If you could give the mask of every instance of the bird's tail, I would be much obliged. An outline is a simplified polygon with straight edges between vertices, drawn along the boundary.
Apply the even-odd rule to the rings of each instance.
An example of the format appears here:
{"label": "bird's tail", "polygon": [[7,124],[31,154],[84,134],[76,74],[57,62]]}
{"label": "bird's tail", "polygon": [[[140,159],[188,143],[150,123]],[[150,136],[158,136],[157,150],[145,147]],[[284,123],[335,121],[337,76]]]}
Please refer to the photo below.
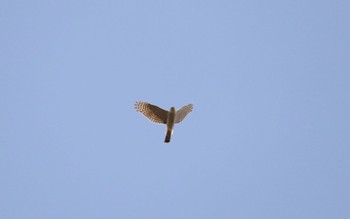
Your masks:
{"label": "bird's tail", "polygon": [[171,130],[167,130],[167,131],[164,142],[167,143],[169,143],[171,138],[172,132]]}

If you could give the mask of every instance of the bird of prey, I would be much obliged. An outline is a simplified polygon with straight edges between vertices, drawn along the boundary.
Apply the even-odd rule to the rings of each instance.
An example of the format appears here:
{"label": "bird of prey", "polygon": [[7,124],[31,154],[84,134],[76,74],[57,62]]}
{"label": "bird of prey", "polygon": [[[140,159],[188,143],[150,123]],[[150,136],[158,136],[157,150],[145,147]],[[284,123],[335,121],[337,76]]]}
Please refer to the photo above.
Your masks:
{"label": "bird of prey", "polygon": [[170,141],[174,126],[174,124],[179,123],[187,116],[187,114],[191,112],[193,108],[193,104],[189,104],[185,106],[178,110],[177,109],[176,111],[174,107],[171,107],[169,111],[163,109],[157,106],[144,102],[139,101],[135,103],[135,107],[136,111],[141,113],[151,121],[155,123],[163,124],[167,124],[165,140],[164,141],[165,143],[169,143]]}

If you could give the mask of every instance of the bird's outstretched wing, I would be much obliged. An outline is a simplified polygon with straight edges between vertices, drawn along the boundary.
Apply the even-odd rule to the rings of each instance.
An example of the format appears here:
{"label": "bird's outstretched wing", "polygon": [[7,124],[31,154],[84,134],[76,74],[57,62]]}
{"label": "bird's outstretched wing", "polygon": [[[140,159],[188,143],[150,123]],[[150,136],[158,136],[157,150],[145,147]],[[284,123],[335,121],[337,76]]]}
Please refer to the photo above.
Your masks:
{"label": "bird's outstretched wing", "polygon": [[141,113],[151,121],[157,123],[165,124],[167,120],[168,113],[169,112],[156,106],[148,103],[139,101],[135,103],[135,107],[136,111]]}
{"label": "bird's outstretched wing", "polygon": [[187,115],[188,114],[192,111],[193,107],[193,104],[189,104],[176,111],[175,118],[175,123],[180,123]]}

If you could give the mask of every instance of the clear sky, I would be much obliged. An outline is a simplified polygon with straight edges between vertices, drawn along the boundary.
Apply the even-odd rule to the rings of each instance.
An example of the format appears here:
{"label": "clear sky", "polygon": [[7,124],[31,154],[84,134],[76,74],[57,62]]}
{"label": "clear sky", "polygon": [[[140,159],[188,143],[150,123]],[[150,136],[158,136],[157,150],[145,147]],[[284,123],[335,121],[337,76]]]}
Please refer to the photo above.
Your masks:
{"label": "clear sky", "polygon": [[[181,219],[185,218],[296,219],[346,219],[350,217],[350,1],[342,0],[231,1],[227,0],[203,1],[131,1],[106,0],[92,1],[29,1],[1,0],[0,8],[0,218],[8,219],[145,218]],[[164,144],[165,126],[154,124],[133,109],[133,105],[138,100],[147,101],[167,109],[193,103],[194,109],[181,124],[177,125],[170,144]]]}

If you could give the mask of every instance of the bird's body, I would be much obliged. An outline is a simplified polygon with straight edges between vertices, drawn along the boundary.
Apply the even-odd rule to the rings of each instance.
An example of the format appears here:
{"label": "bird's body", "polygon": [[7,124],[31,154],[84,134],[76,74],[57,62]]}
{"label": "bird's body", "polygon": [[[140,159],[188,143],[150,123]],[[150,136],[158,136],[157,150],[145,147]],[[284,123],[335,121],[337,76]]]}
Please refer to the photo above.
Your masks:
{"label": "bird's body", "polygon": [[174,126],[174,124],[179,123],[185,118],[188,113],[192,111],[194,105],[190,104],[189,104],[176,111],[174,107],[171,107],[169,111],[164,110],[154,105],[144,102],[137,102],[136,101],[135,106],[136,111],[140,112],[150,120],[153,122],[162,124],[166,124],[167,128],[166,130],[166,134],[164,142],[168,143],[170,141]]}
{"label": "bird's body", "polygon": [[166,142],[166,143],[170,142],[171,136],[172,134],[175,121],[175,108],[173,107],[171,107],[169,113],[168,111],[167,123],[167,127],[166,136],[164,142]]}

